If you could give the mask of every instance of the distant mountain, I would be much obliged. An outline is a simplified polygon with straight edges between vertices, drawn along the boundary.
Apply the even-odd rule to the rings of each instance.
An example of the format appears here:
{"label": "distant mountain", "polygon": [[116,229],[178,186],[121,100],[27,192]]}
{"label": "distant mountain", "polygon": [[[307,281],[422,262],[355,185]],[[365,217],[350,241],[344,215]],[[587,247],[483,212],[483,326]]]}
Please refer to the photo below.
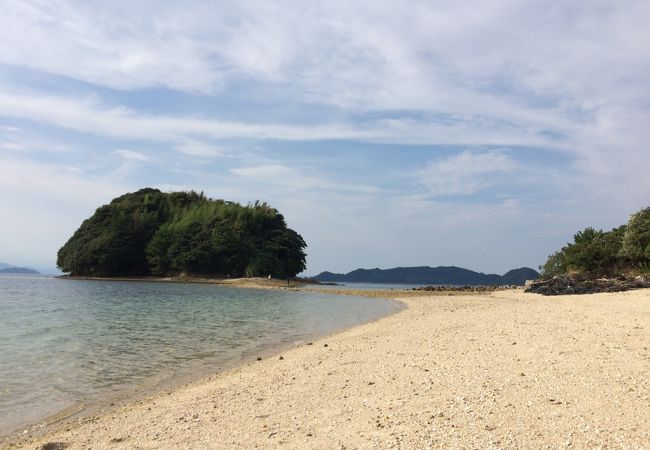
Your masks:
{"label": "distant mountain", "polygon": [[328,282],[354,282],[400,284],[474,285],[523,285],[527,279],[538,279],[539,273],[531,268],[522,268],[510,270],[502,276],[495,274],[486,274],[452,266],[441,266],[437,267],[421,266],[418,267],[400,267],[389,269],[358,269],[345,274],[338,274],[330,272],[323,272],[314,277],[317,281]]}
{"label": "distant mountain", "polygon": [[0,262],[0,269],[4,269],[6,268],[13,267],[12,265],[2,262]]}
{"label": "distant mountain", "polygon": [[20,267],[6,267],[0,269],[0,275],[5,274],[39,274],[41,273],[37,271],[32,269]]}
{"label": "distant mountain", "polygon": [[536,270],[526,267],[522,267],[524,268],[513,269],[505,273],[502,277],[502,284],[512,285],[516,285],[523,286],[526,280],[534,280],[538,278],[540,274]]}

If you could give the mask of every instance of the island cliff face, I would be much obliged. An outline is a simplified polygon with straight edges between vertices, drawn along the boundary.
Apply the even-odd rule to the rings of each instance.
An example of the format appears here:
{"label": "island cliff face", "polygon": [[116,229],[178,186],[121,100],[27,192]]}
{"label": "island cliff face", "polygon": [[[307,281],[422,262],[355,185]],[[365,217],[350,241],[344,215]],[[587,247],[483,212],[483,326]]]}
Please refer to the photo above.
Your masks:
{"label": "island cliff face", "polygon": [[539,273],[533,269],[525,268],[513,269],[502,275],[481,273],[453,266],[441,266],[437,267],[421,266],[419,267],[401,267],[383,270],[378,268],[372,269],[358,269],[345,274],[339,274],[328,272],[323,272],[314,277],[317,281],[326,282],[354,282],[400,284],[427,284],[450,285],[524,285],[526,280],[539,278]]}
{"label": "island cliff face", "polygon": [[202,193],[190,192],[163,193],[156,189],[146,188],[117,198],[97,209],[93,216],[84,221],[76,232],[58,252],[57,265],[63,272],[84,276],[122,276],[195,274],[237,277],[271,275],[279,278],[292,277],[305,269],[305,242],[299,234],[287,227],[283,216],[264,202],[243,206],[237,203],[206,198]]}

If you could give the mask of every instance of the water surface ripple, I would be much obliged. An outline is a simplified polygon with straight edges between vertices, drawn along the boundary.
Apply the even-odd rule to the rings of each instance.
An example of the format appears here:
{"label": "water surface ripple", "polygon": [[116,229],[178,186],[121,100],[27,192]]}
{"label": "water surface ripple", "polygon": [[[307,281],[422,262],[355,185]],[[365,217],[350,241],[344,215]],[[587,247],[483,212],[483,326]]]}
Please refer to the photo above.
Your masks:
{"label": "water surface ripple", "polygon": [[160,385],[164,381],[208,374],[269,349],[285,346],[380,317],[399,308],[394,302],[369,298],[332,296],[314,293],[231,288],[206,284],[65,280],[50,277],[0,276],[0,435],[39,421],[71,405],[92,403],[140,386]]}

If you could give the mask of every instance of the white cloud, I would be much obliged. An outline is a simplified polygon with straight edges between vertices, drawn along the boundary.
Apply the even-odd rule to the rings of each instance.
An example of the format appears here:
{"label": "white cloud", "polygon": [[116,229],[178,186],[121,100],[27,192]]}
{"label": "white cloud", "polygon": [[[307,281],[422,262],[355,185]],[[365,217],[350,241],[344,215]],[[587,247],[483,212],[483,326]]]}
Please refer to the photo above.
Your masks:
{"label": "white cloud", "polygon": [[303,196],[306,192],[334,193],[352,193],[357,195],[376,194],[382,191],[375,186],[347,180],[343,181],[334,179],[333,174],[322,174],[309,169],[288,167],[288,165],[277,163],[270,163],[230,169],[230,172],[240,178],[244,178],[251,182],[266,186],[272,186],[285,192],[290,193],[300,192]]}
{"label": "white cloud", "polygon": [[474,152],[466,150],[454,156],[433,160],[425,167],[416,172],[417,181],[426,187],[428,193],[433,196],[448,195],[466,195],[475,194],[481,191],[501,182],[500,177],[517,169],[517,164],[509,155],[500,151]]}
{"label": "white cloud", "polygon": [[150,158],[140,152],[132,150],[126,149],[117,149],[113,152],[118,155],[124,159],[130,161],[134,161],[141,162],[148,161]]}
{"label": "white cloud", "polygon": [[56,0],[48,2],[26,1],[4,1],[0,7],[0,24],[4,37],[0,42],[0,60],[5,64],[24,66],[118,89],[166,86],[173,89],[195,92],[210,92],[220,84],[220,71],[208,56],[210,50],[199,34],[193,35],[191,29],[177,30],[175,25],[183,15],[180,11],[171,11],[163,5],[141,4],[128,7],[118,4],[92,5],[82,2]]}
{"label": "white cloud", "polygon": [[5,150],[14,150],[12,151],[20,150],[24,150],[24,146],[20,144],[13,142],[0,142],[0,149]]}
{"label": "white cloud", "polygon": [[218,157],[223,156],[222,150],[218,147],[208,144],[202,142],[194,141],[189,141],[177,145],[176,149],[180,152],[187,155],[200,157],[205,158],[214,158]]}
{"label": "white cloud", "polygon": [[628,102],[643,90],[650,63],[644,43],[650,39],[650,32],[645,25],[650,6],[642,2],[549,4],[545,1],[532,1],[522,5],[506,0],[489,2],[413,2],[406,6],[380,0],[315,2],[296,8],[291,5],[254,1],[238,4],[194,1],[180,5],[173,2],[156,2],[154,11],[148,3],[90,5],[80,1],[59,1],[47,2],[6,0],[0,8],[0,24],[5,38],[0,42],[0,61],[120,89],[135,89],[165,86],[180,91],[212,93],[242,78],[270,84],[281,82],[285,98],[306,98],[318,103],[331,103],[364,108],[419,109],[467,114],[504,113],[517,107],[530,114],[537,106],[556,113],[592,115],[621,101]]}
{"label": "white cloud", "polygon": [[287,166],[279,164],[267,164],[263,165],[231,169],[231,172],[237,175],[262,181],[275,180],[282,181],[284,177],[292,174],[292,170]]}
{"label": "white cloud", "polygon": [[[214,147],[208,151],[207,145],[191,139],[197,135],[212,139],[278,139],[292,141],[300,140],[305,141],[341,139],[382,143],[514,146],[541,146],[566,151],[570,146],[538,132],[535,127],[513,127],[509,122],[496,122],[480,117],[451,117],[444,120],[418,119],[375,119],[363,124],[344,122],[305,125],[293,123],[260,123],[256,120],[238,121],[147,114],[121,106],[105,105],[93,96],[81,99],[67,97],[38,95],[34,93],[14,93],[0,90],[0,116],[25,119],[96,135],[125,139],[143,139],[151,141],[178,141],[178,151],[217,155],[218,149]],[[563,132],[567,127],[563,125],[554,132]]]}
{"label": "white cloud", "polygon": [[16,127],[8,126],[0,126],[0,131],[8,132],[13,133],[19,133],[20,131],[20,129]]}
{"label": "white cloud", "polygon": [[46,164],[0,157],[0,191],[11,194],[0,196],[0,211],[3,211],[3,219],[0,223],[0,246],[4,258],[16,264],[29,265],[39,267],[52,268],[58,250],[79,226],[83,220],[89,217],[99,205],[104,204],[129,189],[123,182],[107,177],[88,177],[66,165]]}
{"label": "white cloud", "polygon": [[105,106],[93,98],[79,99],[56,96],[48,96],[33,94],[19,94],[0,91],[0,116],[22,118],[97,135],[129,139],[144,139],[156,141],[177,141],[186,142],[189,136],[199,134],[215,138],[235,138],[263,139],[268,138],[292,140],[337,139],[370,137],[376,133],[355,130],[347,125],[304,126],[288,124],[263,124],[252,122],[245,122],[161,116],[141,113],[119,106]]}

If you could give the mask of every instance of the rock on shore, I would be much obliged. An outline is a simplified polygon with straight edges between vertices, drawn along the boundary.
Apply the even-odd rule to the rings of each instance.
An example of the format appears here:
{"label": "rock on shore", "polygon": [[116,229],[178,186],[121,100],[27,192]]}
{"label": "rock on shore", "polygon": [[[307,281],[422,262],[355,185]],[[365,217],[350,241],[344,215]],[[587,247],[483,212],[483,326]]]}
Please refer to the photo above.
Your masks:
{"label": "rock on shore", "polygon": [[412,288],[413,291],[440,292],[446,293],[451,292],[490,292],[498,290],[511,289],[515,289],[519,286],[513,285],[471,285],[458,286],[436,285],[431,285],[427,286],[424,286]]}
{"label": "rock on shore", "polygon": [[537,280],[530,284],[524,291],[545,295],[555,295],[588,294],[606,292],[618,292],[644,288],[650,288],[650,280],[642,276],[629,277],[622,275],[616,278],[601,278],[595,279],[582,276],[557,276],[550,279]]}

